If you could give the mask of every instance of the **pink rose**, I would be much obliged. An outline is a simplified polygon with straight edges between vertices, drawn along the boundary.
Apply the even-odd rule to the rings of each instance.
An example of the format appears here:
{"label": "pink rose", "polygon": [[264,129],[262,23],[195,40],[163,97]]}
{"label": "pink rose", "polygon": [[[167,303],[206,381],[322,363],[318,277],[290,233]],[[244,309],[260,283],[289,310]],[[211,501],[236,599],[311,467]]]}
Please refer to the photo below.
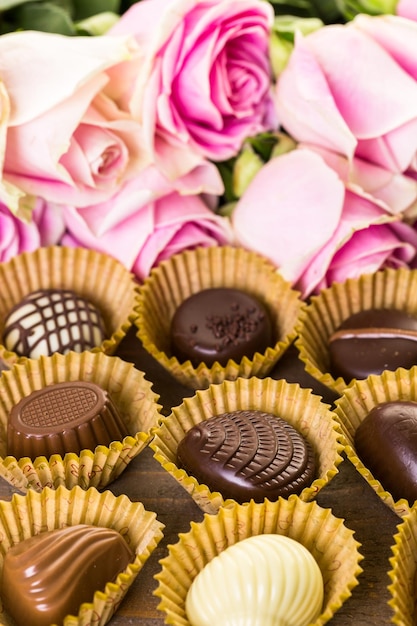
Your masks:
{"label": "pink rose", "polygon": [[[315,145],[346,157],[351,166],[356,158],[374,165],[383,177],[383,169],[395,175],[395,184],[401,186],[399,179],[404,176],[403,184],[409,195],[411,211],[417,198],[417,182],[414,178],[417,144],[417,76],[407,70],[416,65],[417,23],[405,21],[392,15],[386,20],[392,24],[390,37],[381,37],[381,43],[363,31],[366,23],[375,32],[384,29],[384,18],[360,16],[357,20],[345,25],[332,25],[324,27],[305,37],[298,36],[288,64],[278,80],[276,92],[276,108],[284,129],[299,142]],[[402,62],[393,54],[395,30],[403,47]],[[403,197],[390,210],[396,214],[399,205],[405,210]],[[363,186],[364,191],[369,192],[370,188]],[[390,39],[390,46],[384,44]]]}
{"label": "pink rose", "polygon": [[388,266],[398,267],[410,265],[417,252],[417,234],[412,228],[387,212],[380,203],[360,191],[347,188],[334,170],[330,168],[318,153],[305,149],[298,149],[271,160],[258,172],[237,204],[231,217],[236,239],[241,245],[264,254],[279,268],[284,277],[297,287],[305,297],[329,285],[334,281],[340,281]]}
{"label": "pink rose", "polygon": [[29,251],[33,251],[42,246],[54,245],[58,243],[62,236],[64,231],[64,224],[61,212],[57,207],[51,207],[41,200],[37,200],[35,207],[32,213],[31,220],[27,222],[17,217],[2,203],[0,203],[0,262],[6,262],[18,254]]}
{"label": "pink rose", "polygon": [[117,34],[134,33],[145,57],[137,81],[131,104],[133,113],[143,124],[150,147],[154,151],[157,164],[173,180],[194,168],[204,157],[218,162],[236,155],[246,137],[277,126],[271,92],[271,73],[269,57],[269,37],[274,11],[269,3],[259,0],[142,0],[131,7],[110,32]]}
{"label": "pink rose", "polygon": [[405,18],[411,19],[417,21],[417,5],[415,0],[398,0],[398,3],[396,7],[396,14]]}
{"label": "pink rose", "polygon": [[124,93],[132,71],[137,72],[140,61],[136,43],[129,37],[67,37],[46,33],[25,31],[3,35],[0,39],[0,75],[10,97],[11,109],[7,133],[3,176],[7,184],[14,185],[26,194],[41,197],[52,202],[84,205],[102,201],[113,195],[122,183],[134,175],[149,163],[149,154],[145,151],[140,124],[132,119],[124,102]]}
{"label": "pink rose", "polygon": [[[127,183],[111,201],[83,209],[72,207],[65,207],[64,214],[68,231],[61,240],[64,245],[77,245],[108,253],[118,259],[140,279],[145,278],[153,266],[177,252],[194,247],[231,243],[232,237],[229,221],[225,218],[216,215],[198,193],[199,173],[195,171],[190,175],[176,181],[176,188],[169,184],[155,168],[151,167],[144,171],[140,177]],[[207,179],[202,171],[202,181],[206,187]],[[195,194],[189,193],[194,188]]]}

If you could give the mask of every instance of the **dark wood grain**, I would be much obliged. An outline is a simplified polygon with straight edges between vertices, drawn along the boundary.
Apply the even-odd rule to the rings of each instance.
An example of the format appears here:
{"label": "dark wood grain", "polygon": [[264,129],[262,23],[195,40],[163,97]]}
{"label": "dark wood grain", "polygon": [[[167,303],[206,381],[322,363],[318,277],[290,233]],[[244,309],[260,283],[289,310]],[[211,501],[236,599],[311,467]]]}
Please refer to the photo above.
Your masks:
{"label": "dark wood grain", "polygon": [[[389,595],[387,588],[390,581],[387,573],[390,567],[391,545],[400,519],[384,505],[346,458],[340,466],[338,475],[319,493],[318,502],[321,506],[331,508],[335,516],[345,519],[345,525],[355,532],[355,537],[361,544],[360,550],[364,558],[361,564],[364,570],[359,579],[360,584],[354,589],[352,595],[331,621],[332,626],[382,626],[391,622],[392,611],[388,605]],[[157,584],[153,577],[159,569],[159,560],[166,555],[168,545],[176,542],[179,533],[188,531],[192,520],[201,521],[203,514],[190,497],[159,465],[148,448],[138,456],[109,488],[116,495],[126,493],[132,501],[141,501],[148,510],[155,511],[159,520],[165,525],[164,538],[143,568],[118,611],[110,622],[111,626],[130,626],[134,624],[145,626],[161,626],[164,622],[164,614],[157,610],[158,600],[153,594]],[[118,354],[144,371],[148,379],[152,381],[166,413],[186,396],[191,396],[194,391],[178,385],[142,348],[131,331],[120,347]],[[284,377],[291,382],[298,382],[304,387],[310,387],[328,403],[332,403],[336,397],[306,374],[294,348],[291,348],[272,373],[274,378]],[[14,490],[6,482],[0,481],[0,499],[10,499]]]}

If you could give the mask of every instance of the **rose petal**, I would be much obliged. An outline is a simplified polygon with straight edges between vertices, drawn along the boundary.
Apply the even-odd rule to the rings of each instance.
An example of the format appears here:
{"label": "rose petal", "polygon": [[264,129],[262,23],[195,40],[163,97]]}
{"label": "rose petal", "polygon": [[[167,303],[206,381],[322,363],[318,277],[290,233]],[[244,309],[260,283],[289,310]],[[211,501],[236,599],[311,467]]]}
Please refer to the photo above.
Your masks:
{"label": "rose petal", "polygon": [[257,251],[269,258],[289,281],[296,282],[315,256],[331,238],[338,226],[342,211],[345,187],[334,171],[330,169],[318,155],[308,150],[299,149],[271,160],[258,172],[237,204],[232,215],[232,223],[237,240],[241,245]]}

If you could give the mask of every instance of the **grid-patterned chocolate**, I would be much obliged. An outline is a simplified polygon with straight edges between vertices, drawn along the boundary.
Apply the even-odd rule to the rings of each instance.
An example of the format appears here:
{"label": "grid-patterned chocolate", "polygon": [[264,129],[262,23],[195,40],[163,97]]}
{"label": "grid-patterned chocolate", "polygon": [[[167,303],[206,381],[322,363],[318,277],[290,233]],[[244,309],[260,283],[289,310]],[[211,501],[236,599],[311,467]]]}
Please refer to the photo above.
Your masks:
{"label": "grid-patterned chocolate", "polygon": [[70,351],[81,352],[100,345],[105,337],[105,326],[100,313],[92,303],[70,290],[56,290],[50,289],[33,292],[26,297],[12,309],[5,322],[3,341],[7,349],[16,353],[21,356],[36,358],[42,355],[51,355],[56,352],[64,354]]}
{"label": "grid-patterned chocolate", "polygon": [[75,386],[71,388],[65,387],[56,389],[52,388],[45,393],[36,397],[22,408],[20,415],[21,422],[27,426],[36,428],[60,426],[73,421],[91,411],[97,406],[98,400],[97,394],[91,389],[79,386]]}

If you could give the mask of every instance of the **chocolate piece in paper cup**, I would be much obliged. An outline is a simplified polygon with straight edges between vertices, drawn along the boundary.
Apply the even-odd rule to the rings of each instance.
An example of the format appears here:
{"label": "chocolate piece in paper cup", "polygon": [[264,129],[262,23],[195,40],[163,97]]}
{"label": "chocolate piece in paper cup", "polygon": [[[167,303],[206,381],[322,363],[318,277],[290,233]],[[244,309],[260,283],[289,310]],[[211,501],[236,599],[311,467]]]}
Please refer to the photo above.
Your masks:
{"label": "chocolate piece in paper cup", "polygon": [[[307,501],[312,500],[317,494],[335,475],[342,460],[343,444],[339,425],[329,406],[323,403],[320,397],[294,383],[290,384],[284,380],[275,380],[268,377],[263,379],[254,377],[250,379],[240,379],[210,386],[207,390],[196,390],[195,396],[185,399],[181,405],[173,408],[170,415],[162,419],[159,427],[154,430],[154,437],[150,443],[156,459],[167,472],[172,475],[190,495],[204,512],[216,513],[220,507],[233,501],[198,480],[179,467],[177,454],[179,444],[193,427],[216,415],[236,411],[259,411],[270,414],[270,419],[280,418],[293,428],[306,440],[313,450],[315,458],[315,477],[299,494],[301,499]],[[285,436],[283,440],[277,440],[277,450],[285,449]],[[223,459],[232,453],[229,447],[219,458]],[[242,449],[235,451],[235,458],[241,458]],[[220,450],[220,437],[215,442],[215,449]],[[259,476],[268,475],[268,467]],[[264,496],[268,498],[268,490],[266,486]],[[250,447],[248,455],[253,455]],[[246,438],[242,437],[243,444]]]}
{"label": "chocolate piece in paper cup", "polygon": [[397,527],[397,531],[393,538],[393,543],[391,547],[392,555],[389,561],[391,567],[388,573],[391,583],[388,588],[391,597],[388,603],[393,613],[391,622],[399,626],[414,626],[416,622],[417,608],[417,509],[414,505],[408,514],[404,516],[401,523]]}
{"label": "chocolate piece in paper cup", "polygon": [[[209,384],[235,379],[239,377],[248,378],[252,376],[262,377],[267,375],[295,339],[295,326],[301,309],[304,305],[300,299],[300,294],[291,287],[268,260],[257,254],[244,249],[225,246],[216,246],[186,251],[174,256],[158,265],[140,287],[135,322],[138,329],[137,335],[146,350],[181,383],[194,389],[207,388]],[[236,289],[254,298],[266,309],[272,325],[272,344],[261,351],[245,356],[238,362],[230,358],[224,366],[215,361],[210,367],[203,362],[194,366],[190,360],[181,361],[173,354],[171,342],[171,322],[180,305],[191,296],[199,294],[205,290],[219,288]]]}
{"label": "chocolate piece in paper cup", "polygon": [[[101,342],[91,348],[92,352],[100,351],[112,355],[132,324],[137,293],[137,285],[132,274],[118,261],[111,256],[88,249],[57,246],[51,246],[20,254],[9,261],[0,265],[0,282],[2,286],[2,295],[0,302],[0,357],[6,364],[10,365],[31,355],[19,354],[4,345],[5,322],[12,309],[17,306],[30,294],[46,290],[67,290],[93,306],[103,320],[104,330]],[[42,327],[46,335],[52,331],[56,336],[63,331],[57,321],[53,331]],[[85,318],[88,304],[76,324],[88,324]],[[74,317],[76,308],[67,312],[67,324]],[[13,336],[18,332],[22,336],[20,321]],[[38,318],[43,318],[46,312],[41,309]],[[37,307],[37,303],[31,303],[31,310]],[[12,345],[20,345],[13,340]],[[37,329],[36,338],[40,334]],[[51,319],[47,324],[53,324]]]}
{"label": "chocolate piece in paper cup", "polygon": [[[82,524],[118,531],[133,554],[132,562],[102,589],[93,592],[91,600],[82,604],[76,614],[66,617],[63,622],[66,626],[80,626],[93,623],[102,626],[108,622],[117,610],[127,592],[148,559],[163,537],[163,524],[158,521],[155,513],[146,510],[141,502],[132,502],[126,495],[114,496],[110,491],[98,492],[94,487],[84,490],[77,486],[69,490],[61,485],[57,490],[52,490],[47,487],[40,493],[29,491],[26,495],[14,494],[10,502],[0,501],[0,569],[3,573],[4,558],[9,549],[25,540],[45,532],[73,527]],[[11,626],[15,624],[10,615],[2,607],[1,626]],[[72,567],[64,568],[55,577],[67,577],[69,571],[75,575]],[[65,554],[61,554],[59,563],[65,563]],[[55,600],[45,597],[46,604]],[[42,572],[35,571],[35,576],[41,576]],[[82,562],[83,554],[78,558]]]}
{"label": "chocolate piece in paper cup", "polygon": [[[336,283],[312,297],[308,306],[301,311],[297,331],[296,345],[307,372],[320,382],[340,395],[351,382],[331,371],[331,361],[329,347],[330,339],[343,323],[354,315],[364,311],[385,309],[394,310],[416,318],[414,322],[417,326],[417,270],[401,269],[384,269],[375,273],[363,275],[356,279],[349,279],[341,283]],[[363,351],[364,355],[376,354],[376,349],[368,350],[366,346]],[[386,332],[382,342],[399,340],[395,336],[389,339]],[[375,370],[359,377],[364,380],[368,375],[383,372]],[[347,346],[350,341],[357,342],[357,338],[348,338],[342,340]],[[356,365],[363,365],[364,356],[356,358]],[[410,344],[413,350],[416,345],[415,338]],[[365,340],[375,342],[375,338],[369,337]],[[386,364],[392,370],[398,368]],[[379,365],[385,367],[383,360]],[[402,363],[402,367],[410,367]],[[387,349],[386,344],[382,350]]]}
{"label": "chocolate piece in paper cup", "polygon": [[[0,475],[18,489],[24,492],[28,489],[39,491],[45,487],[56,488],[61,485],[71,488],[78,485],[85,489],[89,487],[103,488],[116,479],[149,442],[160,417],[159,397],[152,389],[152,384],[146,380],[143,372],[117,357],[98,352],[71,352],[64,355],[58,354],[37,359],[28,359],[15,365],[0,377]],[[55,397],[56,390],[60,388],[60,383],[78,382],[77,387],[86,383],[103,392],[117,413],[119,420],[126,430],[126,435],[102,445],[100,438],[104,425],[107,433],[111,432],[108,424],[102,424],[102,420],[108,420],[111,414],[104,405],[102,414],[91,411],[88,420],[73,420],[69,429],[62,417],[66,413],[69,419],[85,401],[77,395],[68,397],[69,407],[62,406],[61,396]],[[22,420],[24,426],[29,425],[29,433],[8,428],[9,418],[20,402],[24,403],[40,390],[52,392],[52,400],[48,403],[41,395],[39,409],[50,413],[36,415],[32,405],[26,405],[27,411]],[[50,446],[56,445],[69,446],[76,442],[94,441],[96,436],[98,443],[92,449],[82,448],[76,452],[51,453]],[[38,455],[34,459],[27,455],[17,459],[8,449],[10,440],[23,446],[36,450]],[[47,414],[51,428],[41,422]],[[39,453],[43,445],[45,450],[44,455]]]}
{"label": "chocolate piece in paper cup", "polygon": [[[205,514],[203,521],[199,523],[192,522],[190,532],[179,534],[179,541],[170,547],[168,556],[160,560],[161,569],[155,576],[158,586],[154,593],[161,600],[157,608],[165,614],[165,622],[177,626],[186,626],[190,624],[186,611],[186,600],[188,591],[194,579],[212,559],[229,547],[247,538],[264,534],[276,534],[288,537],[302,544],[312,555],[320,568],[324,585],[324,598],[321,613],[313,624],[319,626],[328,622],[350,596],[352,590],[358,583],[357,578],[362,570],[360,563],[362,556],[359,551],[360,545],[354,538],[354,533],[344,525],[344,521],[334,516],[330,509],[321,508],[316,502],[305,502],[293,494],[289,499],[279,498],[275,503],[266,500],[262,503],[235,504],[221,509],[214,515]],[[258,595],[255,589],[249,593],[247,586],[249,581],[245,575],[245,587],[241,593],[241,608],[249,598],[252,605]],[[208,601],[211,591],[207,589]],[[260,605],[260,611],[266,607]]]}
{"label": "chocolate piece in paper cup", "polygon": [[[400,431],[396,430],[400,421],[393,419],[391,425],[383,426],[384,430],[374,430],[372,441],[373,445],[364,448],[367,459],[360,458],[358,454],[356,434],[360,426],[372,411],[388,403],[406,402],[417,403],[416,381],[417,377],[417,365],[409,370],[401,368],[394,371],[385,370],[381,375],[371,375],[366,379],[352,382],[335,403],[335,415],[340,424],[345,442],[345,449],[347,457],[361,475],[385,504],[401,517],[408,513],[413,503],[408,501],[405,496],[394,495],[389,490],[387,484],[382,484],[382,474],[378,473],[379,479],[376,475],[375,468],[384,467],[384,471],[389,471],[398,491],[400,483],[407,484],[417,469],[417,456],[408,450],[415,446],[416,434],[411,432],[409,428],[417,429],[417,421],[410,419],[400,406],[392,405],[394,412],[402,411]],[[408,466],[406,473],[393,469],[405,459]],[[369,459],[376,463],[372,473]]]}

